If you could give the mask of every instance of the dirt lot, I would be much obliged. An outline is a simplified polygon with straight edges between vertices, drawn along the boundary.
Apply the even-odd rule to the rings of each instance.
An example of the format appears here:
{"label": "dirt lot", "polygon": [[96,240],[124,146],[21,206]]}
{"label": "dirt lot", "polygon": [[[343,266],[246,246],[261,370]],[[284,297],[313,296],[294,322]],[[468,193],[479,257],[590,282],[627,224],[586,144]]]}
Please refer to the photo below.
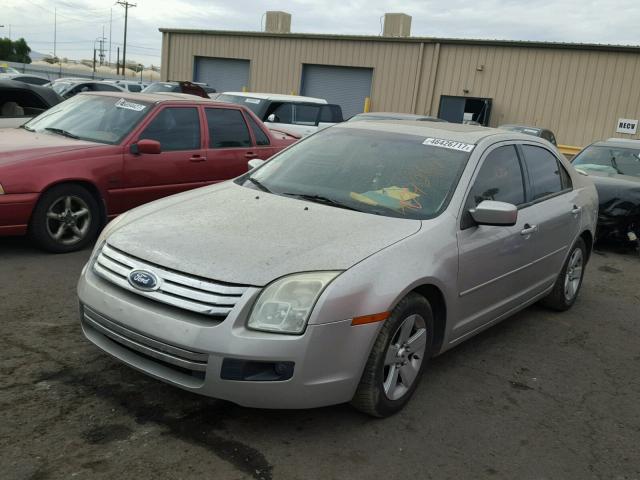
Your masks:
{"label": "dirt lot", "polygon": [[432,361],[409,407],[391,419],[369,419],[345,405],[308,411],[275,411],[253,410],[193,395],[148,378],[114,361],[84,340],[78,323],[75,283],[89,252],[55,256],[41,253],[18,239],[0,239],[0,477],[4,480],[73,478],[102,479],[372,479],[587,479],[640,480],[640,258],[609,252],[594,254],[579,301],[571,311],[559,315],[534,306]]}

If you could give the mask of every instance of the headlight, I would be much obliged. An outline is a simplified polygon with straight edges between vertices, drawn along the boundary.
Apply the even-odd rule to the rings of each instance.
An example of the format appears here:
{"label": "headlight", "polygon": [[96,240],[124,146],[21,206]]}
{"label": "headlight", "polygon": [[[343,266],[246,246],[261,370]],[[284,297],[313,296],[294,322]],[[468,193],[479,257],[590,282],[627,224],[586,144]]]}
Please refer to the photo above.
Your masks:
{"label": "headlight", "polygon": [[280,278],[265,288],[254,305],[247,324],[248,328],[257,330],[291,334],[299,334],[303,332],[315,303],[324,290],[341,272],[335,271],[321,271],[296,274]]}

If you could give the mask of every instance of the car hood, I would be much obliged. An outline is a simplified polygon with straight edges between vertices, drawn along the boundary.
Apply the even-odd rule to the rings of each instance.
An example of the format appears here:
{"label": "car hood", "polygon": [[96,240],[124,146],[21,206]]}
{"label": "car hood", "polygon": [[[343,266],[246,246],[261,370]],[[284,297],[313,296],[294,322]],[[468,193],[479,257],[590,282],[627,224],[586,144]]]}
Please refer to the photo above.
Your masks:
{"label": "car hood", "polygon": [[601,221],[617,218],[626,223],[640,220],[640,177],[615,174],[599,173],[588,172],[589,176],[593,181],[598,192],[599,204],[599,217]]}
{"label": "car hood", "polygon": [[419,231],[421,226],[421,221],[372,215],[261,192],[229,182],[196,190],[146,205],[129,213],[107,238],[108,244],[128,254],[158,265],[194,275],[231,283],[262,286],[279,277],[296,272],[326,270],[345,270],[378,251]]}
{"label": "car hood", "polygon": [[48,156],[53,154],[92,147],[99,147],[104,145],[98,143],[68,138],[60,135],[54,134],[31,132],[21,128],[6,128],[0,130],[0,166],[7,165],[33,159],[40,159],[44,155]]}

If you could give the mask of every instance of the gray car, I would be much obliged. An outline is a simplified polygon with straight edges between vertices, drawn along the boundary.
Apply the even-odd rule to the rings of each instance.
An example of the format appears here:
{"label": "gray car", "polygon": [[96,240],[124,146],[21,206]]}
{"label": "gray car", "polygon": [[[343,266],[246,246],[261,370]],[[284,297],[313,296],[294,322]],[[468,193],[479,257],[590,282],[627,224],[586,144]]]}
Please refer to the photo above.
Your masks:
{"label": "gray car", "polygon": [[343,123],[306,138],[235,180],[162,199],[122,214],[105,228],[77,285],[84,335],[104,351],[144,373],[190,391],[252,407],[271,408],[306,408],[348,402],[370,415],[387,416],[401,409],[411,397],[428,360],[539,300],[558,310],[566,310],[576,301],[593,241],[598,208],[596,191],[588,177],[580,174],[543,139],[500,130],[446,123],[389,121]]}

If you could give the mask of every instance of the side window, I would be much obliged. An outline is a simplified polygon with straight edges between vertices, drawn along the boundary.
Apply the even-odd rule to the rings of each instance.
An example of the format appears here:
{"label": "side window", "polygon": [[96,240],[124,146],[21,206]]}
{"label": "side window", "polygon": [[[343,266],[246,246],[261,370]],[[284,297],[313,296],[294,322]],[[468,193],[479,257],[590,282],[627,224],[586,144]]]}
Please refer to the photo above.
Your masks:
{"label": "side window", "polygon": [[250,115],[246,115],[246,118],[253,133],[256,141],[256,146],[266,146],[270,145],[270,141],[267,135],[257,123]]}
{"label": "side window", "polygon": [[140,85],[128,85],[128,90],[131,92],[139,92],[142,90],[142,86]]}
{"label": "side window", "polygon": [[200,123],[197,108],[189,107],[185,108],[177,107],[168,107],[159,112],[138,138],[156,140],[160,142],[163,151],[195,150],[201,148],[200,129]]}
{"label": "side window", "polygon": [[528,171],[530,180],[532,187],[532,200],[536,200],[546,196],[554,194],[563,190],[559,163],[555,156],[545,149],[541,147],[526,145],[522,145],[525,163]]}
{"label": "side window", "polygon": [[209,148],[216,148],[248,147],[252,146],[251,140],[247,126],[240,111],[234,109],[212,108],[205,109],[209,132]]}
{"label": "side window", "polygon": [[473,208],[485,200],[494,200],[519,205],[525,203],[525,194],[523,176],[516,150],[513,145],[495,148],[485,159],[476,178],[468,199],[468,208]]}
{"label": "side window", "polygon": [[287,103],[283,103],[274,108],[272,112],[275,116],[274,123],[280,123],[293,124],[293,112],[292,105]]}
{"label": "side window", "polygon": [[337,105],[321,105],[320,108],[320,115],[319,122],[330,123],[338,123],[343,121],[341,112],[341,108]]}
{"label": "side window", "polygon": [[117,87],[112,85],[106,84],[94,84],[94,90],[97,91],[106,91],[117,92],[122,91]]}
{"label": "side window", "polygon": [[318,116],[320,108],[319,106],[296,104],[298,105],[294,105],[294,123],[300,125],[315,126],[317,123]]}

